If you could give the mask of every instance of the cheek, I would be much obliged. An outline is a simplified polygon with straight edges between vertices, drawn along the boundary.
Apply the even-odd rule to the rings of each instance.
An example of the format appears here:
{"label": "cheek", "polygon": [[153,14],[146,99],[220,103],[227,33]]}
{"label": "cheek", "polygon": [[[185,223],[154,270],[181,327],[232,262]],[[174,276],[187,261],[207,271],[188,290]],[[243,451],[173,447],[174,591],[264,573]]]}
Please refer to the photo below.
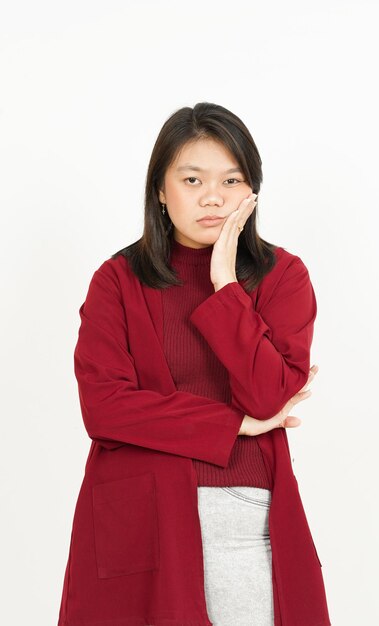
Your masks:
{"label": "cheek", "polygon": [[170,191],[172,192],[167,196],[168,203],[171,208],[172,212],[173,212],[178,216],[181,214],[185,215],[186,210],[188,213],[189,207],[189,199],[184,192],[175,188]]}
{"label": "cheek", "polygon": [[167,202],[169,207],[172,220],[182,223],[191,223],[197,216],[193,198],[189,198],[185,190],[174,188],[172,188],[167,196]]}

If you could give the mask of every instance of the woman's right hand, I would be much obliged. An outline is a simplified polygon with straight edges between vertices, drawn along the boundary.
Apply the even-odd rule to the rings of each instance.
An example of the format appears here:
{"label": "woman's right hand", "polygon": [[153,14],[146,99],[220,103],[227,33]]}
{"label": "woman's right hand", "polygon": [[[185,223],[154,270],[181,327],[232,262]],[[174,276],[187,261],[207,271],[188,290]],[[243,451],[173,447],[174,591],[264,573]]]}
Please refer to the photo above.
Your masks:
{"label": "woman's right hand", "polygon": [[311,394],[311,390],[305,390],[306,388],[312,381],[319,369],[317,365],[313,365],[310,369],[308,379],[303,388],[293,396],[275,416],[264,420],[259,420],[248,415],[245,415],[238,435],[255,436],[269,431],[275,428],[282,427],[296,427],[301,424],[301,420],[297,417],[288,415],[291,409],[299,402],[308,398]]}

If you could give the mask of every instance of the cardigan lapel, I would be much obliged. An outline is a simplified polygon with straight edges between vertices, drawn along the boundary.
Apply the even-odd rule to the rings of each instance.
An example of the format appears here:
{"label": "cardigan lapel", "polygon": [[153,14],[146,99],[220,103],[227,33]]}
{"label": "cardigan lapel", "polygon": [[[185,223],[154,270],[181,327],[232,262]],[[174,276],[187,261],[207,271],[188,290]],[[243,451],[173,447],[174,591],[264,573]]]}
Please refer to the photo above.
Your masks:
{"label": "cardigan lapel", "polygon": [[163,350],[163,319],[162,296],[161,290],[152,288],[144,284],[141,284],[142,289],[142,293],[145,299],[146,305],[149,312],[152,323],[154,327],[162,350]]}
{"label": "cardigan lapel", "polygon": [[159,372],[159,378],[153,373],[154,379],[152,388],[157,388],[157,383],[163,392],[169,394],[177,390],[176,386],[172,377],[164,351],[163,307],[161,290],[152,288],[144,284],[137,281],[133,281],[135,292],[133,299],[135,298],[137,303],[136,315],[140,318],[146,314],[146,319],[143,324],[144,334],[144,343],[149,346],[150,353],[154,355],[154,370]]}

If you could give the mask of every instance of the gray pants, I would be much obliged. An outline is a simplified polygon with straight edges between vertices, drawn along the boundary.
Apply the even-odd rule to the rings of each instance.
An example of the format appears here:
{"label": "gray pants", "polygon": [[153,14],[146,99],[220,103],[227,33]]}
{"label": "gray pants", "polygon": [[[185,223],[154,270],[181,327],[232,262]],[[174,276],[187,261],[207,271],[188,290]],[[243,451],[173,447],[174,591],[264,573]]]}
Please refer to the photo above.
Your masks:
{"label": "gray pants", "polygon": [[203,546],[205,595],[208,615],[214,626],[273,626],[274,622],[272,584],[272,566],[268,519],[271,500],[271,491],[266,489],[246,486],[228,487],[216,487],[198,486],[198,506]]}

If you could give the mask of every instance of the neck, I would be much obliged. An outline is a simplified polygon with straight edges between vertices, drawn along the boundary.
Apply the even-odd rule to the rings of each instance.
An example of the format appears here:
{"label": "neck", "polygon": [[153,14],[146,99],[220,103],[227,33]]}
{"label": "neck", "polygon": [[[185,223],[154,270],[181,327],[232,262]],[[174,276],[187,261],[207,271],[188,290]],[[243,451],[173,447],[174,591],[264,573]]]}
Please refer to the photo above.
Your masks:
{"label": "neck", "polygon": [[213,249],[213,244],[200,248],[193,248],[185,245],[179,242],[173,238],[171,246],[171,260],[174,262],[181,262],[187,264],[209,264],[211,257]]}

